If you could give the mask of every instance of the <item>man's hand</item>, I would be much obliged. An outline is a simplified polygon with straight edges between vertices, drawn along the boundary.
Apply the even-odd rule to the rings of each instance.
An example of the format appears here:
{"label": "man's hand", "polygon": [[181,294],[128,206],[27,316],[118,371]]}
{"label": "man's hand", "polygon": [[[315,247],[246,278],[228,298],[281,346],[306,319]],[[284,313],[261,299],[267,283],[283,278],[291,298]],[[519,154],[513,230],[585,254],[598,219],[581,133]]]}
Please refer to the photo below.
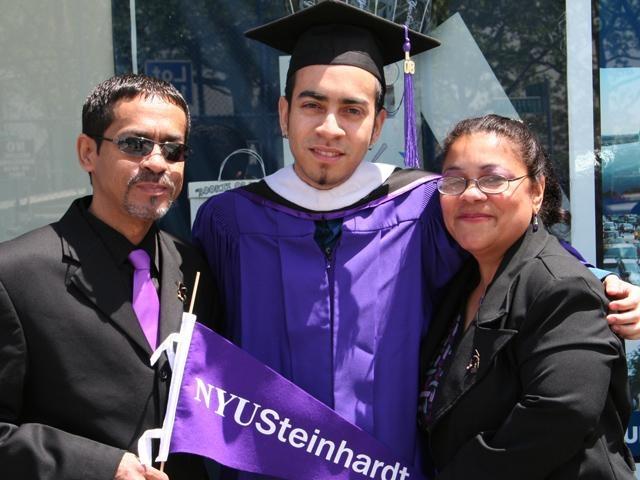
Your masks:
{"label": "man's hand", "polygon": [[613,275],[608,275],[604,281],[605,293],[611,301],[609,305],[609,313],[607,320],[612,330],[621,337],[629,340],[636,339],[640,339],[640,287],[628,283]]}
{"label": "man's hand", "polygon": [[115,475],[114,480],[169,480],[168,476],[164,473],[154,468],[142,465],[136,456],[127,452],[123,456]]}

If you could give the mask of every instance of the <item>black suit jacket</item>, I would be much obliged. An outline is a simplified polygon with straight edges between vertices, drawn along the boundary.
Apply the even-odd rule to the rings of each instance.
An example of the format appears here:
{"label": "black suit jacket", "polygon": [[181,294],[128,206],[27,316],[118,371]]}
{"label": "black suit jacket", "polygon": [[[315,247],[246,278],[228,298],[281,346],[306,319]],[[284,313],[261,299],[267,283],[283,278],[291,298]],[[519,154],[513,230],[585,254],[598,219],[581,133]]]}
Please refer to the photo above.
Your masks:
{"label": "black suit jacket", "polygon": [[[131,293],[121,283],[117,267],[103,244],[82,215],[79,202],[89,203],[89,197],[75,201],[60,221],[0,245],[0,477],[10,479],[69,480],[112,479],[125,451],[137,452],[137,439],[147,429],[162,426],[171,370],[165,357],[154,368],[149,365],[151,351],[131,306]],[[214,292],[207,266],[197,250],[160,231],[160,340],[179,328],[184,305],[177,296],[179,282],[191,290],[197,269],[202,272],[195,312],[201,322],[213,321]],[[205,478],[202,460],[183,456],[169,459],[167,470],[173,480]]]}
{"label": "black suit jacket", "polygon": [[[562,479],[633,479],[633,461],[623,439],[630,412],[626,367],[622,341],[611,332],[605,320],[607,301],[599,281],[560,246],[556,239],[542,229],[535,233],[530,231],[508,251],[487,291],[476,320],[462,336],[451,359],[449,368],[439,385],[433,407],[433,419],[427,435],[439,480]],[[450,286],[448,295],[433,322],[422,355],[423,367],[431,364],[451,320],[460,312],[461,298],[466,298],[478,281],[476,262],[471,260]]]}

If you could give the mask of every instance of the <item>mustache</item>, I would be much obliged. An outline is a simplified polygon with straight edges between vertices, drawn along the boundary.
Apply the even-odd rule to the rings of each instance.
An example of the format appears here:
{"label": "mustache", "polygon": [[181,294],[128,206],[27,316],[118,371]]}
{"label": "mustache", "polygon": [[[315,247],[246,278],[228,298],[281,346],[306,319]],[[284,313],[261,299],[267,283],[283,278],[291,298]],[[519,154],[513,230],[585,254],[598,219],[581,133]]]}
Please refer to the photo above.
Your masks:
{"label": "mustache", "polygon": [[143,169],[130,179],[128,183],[128,188],[138,183],[157,183],[164,186],[168,187],[173,190],[175,190],[175,184],[169,176],[165,173],[156,173],[149,170]]}

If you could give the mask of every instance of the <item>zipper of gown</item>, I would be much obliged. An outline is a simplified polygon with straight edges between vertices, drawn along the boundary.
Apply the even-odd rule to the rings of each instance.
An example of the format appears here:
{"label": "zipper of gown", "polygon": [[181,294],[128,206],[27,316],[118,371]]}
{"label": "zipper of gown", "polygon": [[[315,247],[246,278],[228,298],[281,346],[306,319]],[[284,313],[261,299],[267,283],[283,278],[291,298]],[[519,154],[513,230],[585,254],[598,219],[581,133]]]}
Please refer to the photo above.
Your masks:
{"label": "zipper of gown", "polygon": [[339,239],[334,248],[327,247],[324,249],[326,264],[326,268],[329,291],[330,313],[329,324],[330,322],[330,343],[331,365],[331,389],[332,403],[331,408],[335,408],[335,377],[334,362],[335,358],[334,351],[334,338],[335,334],[334,317],[335,311],[334,307],[335,297],[335,251],[339,243]]}

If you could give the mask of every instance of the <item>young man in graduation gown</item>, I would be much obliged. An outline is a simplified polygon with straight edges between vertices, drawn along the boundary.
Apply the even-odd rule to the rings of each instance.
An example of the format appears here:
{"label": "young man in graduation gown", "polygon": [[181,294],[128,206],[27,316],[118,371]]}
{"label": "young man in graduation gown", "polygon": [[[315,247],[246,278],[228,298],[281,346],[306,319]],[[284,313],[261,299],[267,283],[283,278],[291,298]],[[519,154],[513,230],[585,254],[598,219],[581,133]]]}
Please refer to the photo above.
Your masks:
{"label": "young man in graduation gown", "polygon": [[[282,133],[288,139],[295,162],[258,183],[210,198],[199,211],[194,227],[194,238],[205,252],[222,296],[228,323],[228,335],[243,348],[391,448],[399,457],[411,462],[416,452],[416,418],[418,391],[418,350],[442,288],[461,265],[462,253],[444,228],[436,185],[425,172],[363,162],[367,150],[376,142],[385,119],[383,66],[403,58],[404,28],[341,2],[327,1],[249,32],[247,36],[292,54],[285,95],[278,103]],[[409,32],[414,54],[436,46],[438,42],[421,34]]]}
{"label": "young man in graduation gown", "polygon": [[189,121],[188,106],[178,91],[166,82],[138,74],[112,77],[95,88],[83,107],[83,132],[76,140],[80,165],[90,176],[94,195],[74,201],[59,221],[0,245],[0,478],[16,480],[117,480],[168,479],[198,480],[207,478],[201,458],[186,456],[169,457],[165,472],[142,466],[135,455],[137,440],[145,430],[162,426],[171,371],[166,357],[152,368],[149,361],[153,349],[170,333],[179,330],[184,298],[189,299],[197,270],[202,272],[200,286],[208,292],[197,297],[196,312],[200,321],[211,321],[214,293],[206,263],[197,250],[155,227],[154,221],[166,212],[181,189]]}

